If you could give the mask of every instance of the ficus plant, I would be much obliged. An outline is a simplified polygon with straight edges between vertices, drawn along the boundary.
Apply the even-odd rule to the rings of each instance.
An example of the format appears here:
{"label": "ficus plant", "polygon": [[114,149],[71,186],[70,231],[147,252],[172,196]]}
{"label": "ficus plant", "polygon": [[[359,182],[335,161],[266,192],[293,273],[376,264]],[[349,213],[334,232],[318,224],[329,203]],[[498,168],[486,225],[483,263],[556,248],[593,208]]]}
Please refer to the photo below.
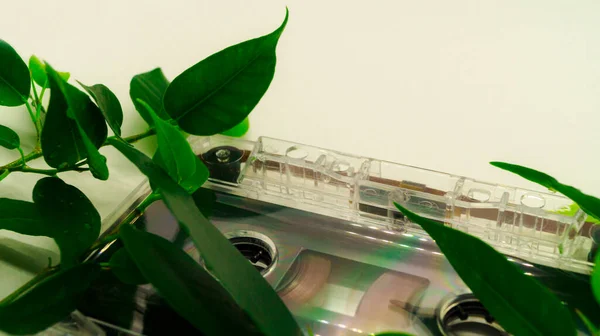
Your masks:
{"label": "ficus plant", "polygon": [[[32,56],[27,65],[8,42],[0,40],[0,106],[25,106],[36,131],[36,145],[30,153],[24,153],[17,133],[5,126],[0,126],[0,145],[9,150],[18,150],[21,158],[0,167],[0,180],[11,174],[24,173],[42,174],[32,191],[32,201],[0,198],[0,228],[31,236],[43,236],[53,238],[60,250],[60,263],[51,263],[31,280],[0,301],[0,330],[13,334],[30,334],[43,330],[64,319],[77,308],[81,298],[96,279],[109,272],[125,283],[151,283],[173,310],[206,335],[302,335],[301,330],[276,293],[254,268],[204,216],[197,197],[209,174],[204,164],[192,151],[185,134],[204,136],[217,134],[240,135],[248,129],[247,117],[267,90],[274,76],[277,43],[287,23],[287,10],[285,19],[279,27],[269,34],[228,47],[193,65],[170,82],[159,68],[134,76],[130,84],[130,96],[136,109],[148,126],[142,134],[122,135],[123,110],[115,94],[103,84],[71,83],[69,73],[54,69],[51,62]],[[141,212],[154,201],[163,200],[197,247],[204,262],[202,266],[174,244],[160,237],[129,225],[131,218],[125,218],[114,235],[100,239],[101,218],[94,206],[83,192],[59,178],[62,172],[75,171],[106,181],[110,174],[109,163],[101,151],[106,145],[116,148],[149,178],[153,192],[138,208]],[[86,258],[89,253],[116,239],[123,245],[107,263]],[[151,159],[133,146],[137,140],[156,135],[158,147]],[[43,159],[50,169],[33,168],[32,163]],[[48,105],[43,104],[46,95],[50,95]],[[270,310],[256,309],[266,305]]]}

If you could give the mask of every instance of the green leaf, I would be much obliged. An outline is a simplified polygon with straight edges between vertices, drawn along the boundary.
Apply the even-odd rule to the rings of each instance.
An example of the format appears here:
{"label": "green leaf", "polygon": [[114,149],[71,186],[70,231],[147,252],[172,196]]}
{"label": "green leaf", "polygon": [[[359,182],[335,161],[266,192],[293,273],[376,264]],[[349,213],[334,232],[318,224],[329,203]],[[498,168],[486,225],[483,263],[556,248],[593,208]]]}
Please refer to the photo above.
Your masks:
{"label": "green leaf", "polygon": [[152,125],[152,119],[143,106],[139,104],[138,99],[145,102],[155,111],[156,111],[159,117],[166,120],[170,118],[163,108],[163,97],[168,86],[169,86],[169,82],[159,67],[148,72],[136,75],[132,79],[130,83],[130,96],[136,109],[145,121],[150,125]]}
{"label": "green leaf", "polygon": [[569,198],[577,204],[585,213],[598,219],[600,219],[600,199],[583,193],[579,190],[571,186],[560,183],[556,179],[549,175],[533,169],[522,166],[501,162],[489,162],[494,166],[514,173],[528,180],[541,185],[547,188],[558,192]]}
{"label": "green leaf", "polygon": [[8,149],[15,149],[19,147],[20,147],[20,140],[18,134],[14,131],[6,126],[0,125],[0,146],[4,147]]}
{"label": "green leaf", "polygon": [[[46,72],[46,64],[42,61],[36,56],[32,55],[29,60],[29,68],[32,77],[35,83],[42,87],[48,87],[48,78]],[[66,82],[70,77],[70,73],[66,72],[58,72],[59,76]]]}
{"label": "green leaf", "polygon": [[26,102],[29,95],[31,82],[29,72],[25,63],[13,48],[6,42],[0,39],[0,105],[5,106],[18,106],[22,105]]}
{"label": "green leaf", "polygon": [[216,203],[216,194],[212,189],[202,188],[197,189],[192,195],[194,202],[204,217],[208,218],[212,217],[214,206]]}
{"label": "green leaf", "polygon": [[147,281],[131,258],[126,249],[122,248],[113,254],[110,260],[110,269],[123,283],[128,284],[145,284],[149,282]]}
{"label": "green leaf", "polygon": [[400,332],[381,332],[383,333],[371,334],[374,336],[411,336],[411,334]]}
{"label": "green leaf", "polygon": [[[42,131],[41,142],[44,158],[48,165],[55,168],[63,168],[73,165],[81,160],[89,157],[97,166],[93,168],[97,171],[103,171],[102,160],[99,153],[92,148],[99,148],[104,142],[107,137],[107,127],[102,113],[96,105],[90,100],[89,96],[64,81],[49,64],[47,70],[50,85],[52,92],[44,126]],[[92,145],[84,143],[83,136],[88,137]],[[79,125],[83,131],[79,130]]]}
{"label": "green leaf", "polygon": [[123,121],[123,115],[122,108],[119,101],[112,91],[109,88],[102,84],[96,84],[90,87],[85,85],[78,81],[79,85],[85,89],[92,97],[96,102],[105,119],[109,126],[119,138],[121,135],[121,128]]}
{"label": "green leaf", "polygon": [[0,330],[14,335],[29,335],[42,331],[66,318],[76,307],[77,301],[98,275],[100,270],[96,264],[82,264],[67,270],[57,272],[36,285],[33,289],[29,290],[13,301],[0,305]]}
{"label": "green leaf", "polygon": [[[463,281],[467,284],[474,294],[498,321],[507,332],[516,335],[576,335],[576,330],[574,322],[569,311],[557,297],[533,278],[526,275],[503,255],[496,251],[482,240],[429,219],[417,215],[399,205],[395,204],[398,209],[410,220],[420,225],[434,240]],[[535,307],[532,308],[531,302],[535,302]]]}
{"label": "green leaf", "polygon": [[37,207],[34,203],[24,201],[5,198],[0,198],[0,229],[8,230],[27,235],[36,236],[45,236],[50,237],[53,235],[53,231],[44,220],[44,219],[39,212]]}
{"label": "green leaf", "polygon": [[[557,210],[555,213],[567,216],[575,216],[577,212],[581,209],[576,203],[572,203],[574,204],[569,205],[569,207]],[[585,222],[589,222],[595,224],[600,224],[600,220],[597,219],[589,215]]]}
{"label": "green leaf", "polygon": [[82,141],[87,152],[87,162],[91,172],[94,177],[100,180],[107,180],[109,177],[109,171],[106,162],[107,161],[105,156],[103,156],[91,141],[85,132],[81,127],[77,119],[75,119],[77,126],[81,136]]}
{"label": "green leaf", "polygon": [[598,335],[599,335],[599,331],[596,327],[581,311],[577,310],[576,311],[576,312],[579,317],[593,336]]}
{"label": "green leaf", "polygon": [[591,283],[592,291],[597,302],[600,303],[600,253],[597,253],[595,259],[595,263],[591,276]]}
{"label": "green leaf", "polygon": [[167,89],[163,101],[165,109],[170,116],[178,121],[179,126],[188,133],[198,135],[211,135],[227,131],[242,122],[258,103],[268,88],[274,75],[276,60],[276,45],[287,23],[288,15],[287,9],[285,19],[279,28],[270,34],[234,45],[212,55],[189,68],[174,79]]}
{"label": "green leaf", "polygon": [[217,278],[238,304],[251,318],[265,335],[303,335],[301,331],[293,317],[276,293],[261,275],[203,215],[196,206],[192,197],[182,188],[176,184],[157,166],[147,157],[139,151],[123,142],[113,139],[107,140],[141,170],[160,191],[167,206],[174,215],[190,234],[203,259],[208,271]]}
{"label": "green leaf", "polygon": [[41,215],[47,223],[48,227],[52,230],[50,236],[54,238],[61,252],[61,266],[66,268],[74,266],[82,255],[94,242],[99,236],[101,224],[101,217],[89,199],[79,190],[73,186],[67,184],[57,177],[47,177],[38,181],[33,190],[33,199]]}
{"label": "green leaf", "polygon": [[144,108],[151,117],[153,121],[153,125],[156,129],[158,146],[154,161],[166,171],[172,179],[187,190],[193,192],[203,184],[208,178],[209,174],[208,170],[201,161],[194,153],[190,145],[181,132],[175,127],[169,123],[159,118],[150,106],[142,100],[138,100],[138,104]]}
{"label": "green leaf", "polygon": [[131,226],[125,224],[120,231],[120,235],[125,247],[143,274],[175,310],[205,334],[210,335],[256,335],[260,334],[248,316],[236,304],[230,295],[219,282],[187,254],[168,241],[158,236],[135,229]]}
{"label": "green leaf", "polygon": [[245,118],[242,122],[230,129],[221,133],[221,134],[233,137],[241,137],[245,135],[248,131],[250,126],[249,119]]}

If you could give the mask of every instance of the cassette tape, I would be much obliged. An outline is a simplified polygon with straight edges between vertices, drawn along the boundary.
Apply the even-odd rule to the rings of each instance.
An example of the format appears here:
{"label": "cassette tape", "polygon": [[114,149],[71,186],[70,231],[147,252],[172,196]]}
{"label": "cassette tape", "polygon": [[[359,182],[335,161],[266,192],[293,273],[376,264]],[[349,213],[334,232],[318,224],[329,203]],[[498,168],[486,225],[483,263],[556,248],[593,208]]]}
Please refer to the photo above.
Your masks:
{"label": "cassette tape", "polygon": [[[214,196],[210,220],[254,266],[272,286],[302,326],[321,336],[344,335],[363,335],[392,330],[418,335],[508,335],[502,327],[469,290],[431,239],[420,227],[404,218],[392,204],[399,200],[414,212],[479,237],[505,254],[528,275],[535,277],[566,303],[573,312],[575,308],[593,315],[600,308],[593,298],[588,275],[592,265],[588,260],[595,253],[594,226],[585,222],[586,216],[582,211],[570,217],[559,213],[570,201],[564,197],[478,181],[473,179],[262,137],[255,142],[219,136],[193,139],[193,148],[210,170],[210,179],[203,188]],[[198,261],[201,257],[164,204],[158,201],[141,214],[135,224],[178,244]],[[137,321],[119,327],[150,335],[164,334],[156,322],[152,328],[146,324],[149,307],[155,306],[152,289],[137,290]],[[151,191],[145,183],[132,196],[109,220],[114,222],[131,212]],[[172,313],[159,313],[171,327],[183,328],[187,324]],[[112,248],[99,254],[96,258],[109,258]],[[187,334],[184,329],[175,332],[169,328],[169,334]],[[155,313],[150,321],[160,320]],[[580,325],[582,335],[587,331]]]}

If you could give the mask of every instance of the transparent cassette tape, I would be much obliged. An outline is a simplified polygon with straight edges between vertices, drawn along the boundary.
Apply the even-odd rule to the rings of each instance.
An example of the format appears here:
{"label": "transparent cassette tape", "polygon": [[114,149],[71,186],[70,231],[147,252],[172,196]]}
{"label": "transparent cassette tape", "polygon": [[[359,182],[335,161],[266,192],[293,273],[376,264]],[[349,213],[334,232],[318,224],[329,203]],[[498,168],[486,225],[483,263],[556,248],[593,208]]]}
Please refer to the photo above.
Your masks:
{"label": "transparent cassette tape", "polygon": [[[209,169],[211,178],[202,191],[214,194],[210,220],[255,267],[278,294],[293,314],[301,327],[320,336],[357,336],[392,330],[417,335],[508,335],[502,327],[470,291],[430,237],[417,225],[407,220],[393,207],[393,202],[399,202],[422,215],[479,237],[507,255],[510,261],[546,286],[564,302],[574,315],[577,308],[598,323],[600,306],[593,298],[588,274],[592,266],[588,259],[593,252],[593,228],[581,211],[571,217],[557,213],[572,203],[564,197],[478,181],[467,178],[263,137],[255,141],[215,136],[191,139],[192,147]],[[150,286],[122,290],[134,294],[134,300],[111,295],[120,291],[118,281],[110,284],[111,292],[101,296],[99,306],[134,307],[133,321],[127,321],[104,314],[111,309],[83,311],[95,320],[143,335],[198,335],[197,331],[169,308]],[[146,182],[137,189],[120,209],[107,219],[108,233],[126,216],[136,218],[134,224],[175,243],[200,262],[202,257],[162,201],[155,202],[142,213],[135,213],[135,208],[151,191]],[[122,245],[116,242],[93,257],[105,262]],[[578,324],[579,334],[586,334],[585,326]]]}
{"label": "transparent cassette tape", "polygon": [[[192,143],[196,151],[203,154],[213,171],[220,171],[210,179],[214,187],[234,194],[347,220],[375,231],[399,233],[412,236],[416,239],[427,238],[427,234],[417,225],[405,220],[392,203],[399,202],[414,212],[480,238],[507,255],[556,268],[584,273],[591,272],[590,252],[596,248],[592,238],[596,230],[594,225],[586,222],[587,215],[581,211],[571,216],[560,213],[572,205],[572,201],[558,194],[544,193],[508,186],[484,182],[469,178],[305,145],[264,137],[255,142],[216,136],[196,139]],[[233,167],[223,173],[222,166]],[[217,151],[224,157],[217,158]]]}

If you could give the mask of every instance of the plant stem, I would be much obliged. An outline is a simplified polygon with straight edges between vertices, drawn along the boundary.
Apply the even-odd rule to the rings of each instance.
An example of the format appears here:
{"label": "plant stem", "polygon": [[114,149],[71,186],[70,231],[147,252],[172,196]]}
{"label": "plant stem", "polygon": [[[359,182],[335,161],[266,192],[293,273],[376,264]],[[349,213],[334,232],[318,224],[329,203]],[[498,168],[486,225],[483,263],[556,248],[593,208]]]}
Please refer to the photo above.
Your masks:
{"label": "plant stem", "polygon": [[16,299],[23,294],[29,290],[39,282],[53,274],[58,268],[56,267],[50,267],[52,268],[47,268],[23,285],[2,300],[0,302],[0,306],[7,304]]}
{"label": "plant stem", "polygon": [[[38,158],[42,156],[42,151],[40,148],[36,147],[33,151],[21,158],[5,165],[0,167],[0,171],[3,170],[19,171],[20,167],[24,166],[24,162],[28,162]],[[154,135],[157,132],[153,129],[150,129],[145,132],[128,137],[122,139],[131,144],[136,142],[147,137]],[[109,145],[106,141],[101,147]],[[114,136],[110,138],[118,139],[119,138]],[[79,164],[74,167],[80,166]],[[72,170],[71,168],[66,170]]]}
{"label": "plant stem", "polygon": [[8,170],[4,170],[0,175],[0,181],[7,177],[7,176],[12,172]]}
{"label": "plant stem", "polygon": [[35,81],[34,81],[32,77],[31,82],[32,89],[34,96],[32,97],[33,103],[34,101],[34,106],[36,109],[36,114],[35,112],[36,120],[38,120],[40,116],[41,106],[42,104],[37,92]]}
{"label": "plant stem", "polygon": [[18,147],[18,150],[21,156],[22,161],[23,165],[26,165],[26,162],[24,153],[21,147]]}
{"label": "plant stem", "polygon": [[38,141],[39,141],[41,134],[41,128],[39,122],[34,113],[31,106],[27,100],[25,98],[25,104],[28,111],[31,119],[34,124],[36,131]]}

